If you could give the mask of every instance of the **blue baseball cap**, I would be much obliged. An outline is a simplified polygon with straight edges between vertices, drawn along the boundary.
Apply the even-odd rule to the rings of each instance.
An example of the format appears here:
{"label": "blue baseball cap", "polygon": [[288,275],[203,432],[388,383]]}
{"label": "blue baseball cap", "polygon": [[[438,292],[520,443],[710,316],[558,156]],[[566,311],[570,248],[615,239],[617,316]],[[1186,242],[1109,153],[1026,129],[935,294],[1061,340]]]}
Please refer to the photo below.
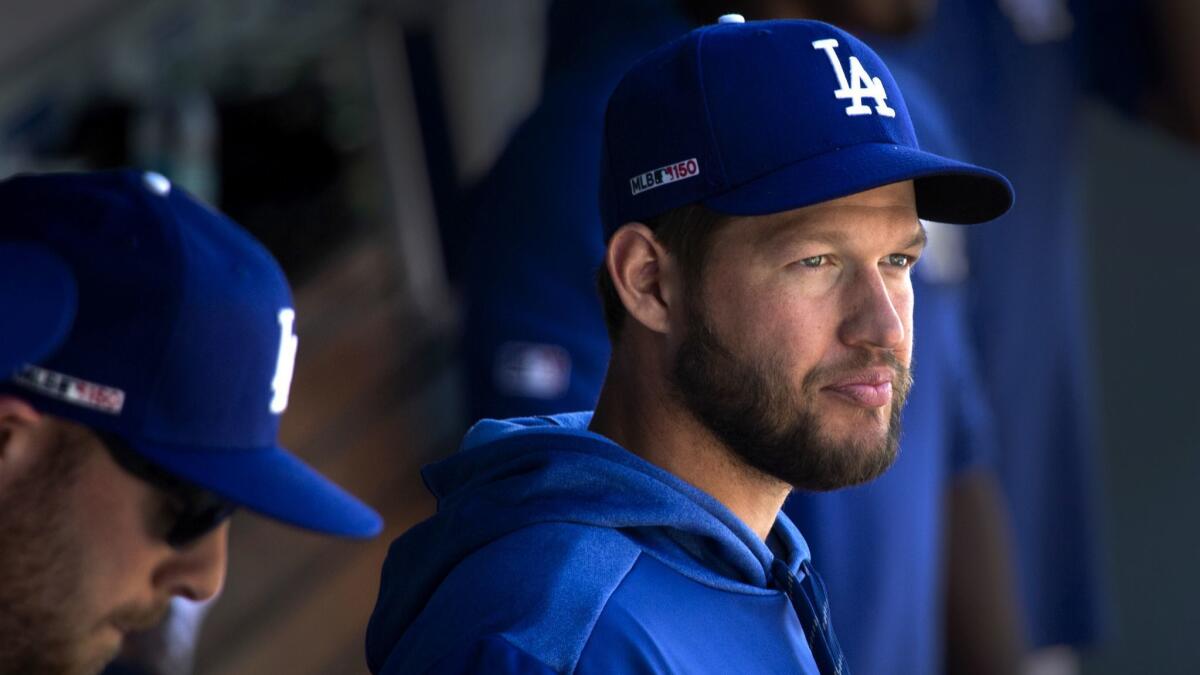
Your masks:
{"label": "blue baseball cap", "polygon": [[67,264],[51,250],[39,244],[22,244],[0,243],[0,314],[11,318],[4,329],[0,329],[0,378],[7,377],[23,364],[41,359],[58,347],[66,337],[74,318],[77,296],[74,279]]}
{"label": "blue baseball cap", "polygon": [[606,237],[626,222],[645,220],[686,204],[699,203],[721,213],[750,216],[786,211],[904,180],[914,180],[917,211],[922,219],[963,224],[982,222],[1002,215],[1013,205],[1012,185],[999,173],[920,150],[901,92],[881,59],[864,43],[837,27],[816,21],[784,20],[746,22],[738,15],[728,15],[717,24],[698,28],[646,55],[627,72],[610,97],[605,120],[600,193],[601,217]]}
{"label": "blue baseball cap", "polygon": [[[311,530],[352,537],[371,537],[383,528],[379,515],[277,444],[279,421],[287,403],[297,343],[292,295],[281,269],[265,248],[231,220],[198,201],[160,175],[126,170],[82,174],[22,175],[0,182],[0,246],[36,281],[4,330],[4,344],[32,344],[67,329],[58,348],[35,357],[0,385],[0,392],[20,396],[38,409],[117,436],[159,468],[251,510]],[[69,322],[65,310],[39,312],[42,300],[72,308]]]}

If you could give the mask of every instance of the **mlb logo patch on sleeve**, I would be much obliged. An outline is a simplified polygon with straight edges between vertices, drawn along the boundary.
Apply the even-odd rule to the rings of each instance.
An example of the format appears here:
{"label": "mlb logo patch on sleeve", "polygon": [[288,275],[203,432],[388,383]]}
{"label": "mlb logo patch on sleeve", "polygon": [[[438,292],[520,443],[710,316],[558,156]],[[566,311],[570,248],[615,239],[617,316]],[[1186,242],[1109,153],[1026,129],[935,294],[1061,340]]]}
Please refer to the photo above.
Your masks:
{"label": "mlb logo patch on sleeve", "polygon": [[630,178],[631,191],[635,196],[643,192],[677,181],[698,176],[700,172],[697,159],[692,158],[661,167]]}

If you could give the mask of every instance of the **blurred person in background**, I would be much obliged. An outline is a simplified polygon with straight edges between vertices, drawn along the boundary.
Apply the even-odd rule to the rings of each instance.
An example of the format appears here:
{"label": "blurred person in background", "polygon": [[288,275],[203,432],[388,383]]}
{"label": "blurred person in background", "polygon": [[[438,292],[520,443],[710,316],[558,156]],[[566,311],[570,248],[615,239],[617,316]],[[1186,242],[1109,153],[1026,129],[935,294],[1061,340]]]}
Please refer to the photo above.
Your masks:
{"label": "blurred person in background", "polygon": [[[474,418],[543,414],[594,407],[610,352],[594,278],[605,250],[596,215],[603,104],[623,69],[659,42],[723,11],[744,11],[750,18],[773,16],[813,17],[892,36],[907,33],[928,17],[932,3],[888,2],[615,2],[557,2],[551,7],[545,86],[541,104],[521,126],[477,192],[478,204],[470,227],[464,292],[467,302],[465,341],[471,412]],[[923,674],[941,671],[944,649],[953,644],[952,672],[1013,673],[1024,649],[1019,605],[1015,602],[1007,524],[992,470],[995,448],[992,424],[966,325],[962,282],[967,270],[962,232],[928,223],[930,245],[913,275],[915,309],[914,386],[907,405],[901,454],[889,473],[867,485],[827,494],[797,491],[784,508],[809,542],[831,593],[834,622],[850,663],[857,671]],[[963,151],[930,86],[904,67],[891,70],[905,94],[923,148],[953,156]],[[954,620],[945,621],[948,603]]]}
{"label": "blurred person in background", "polygon": [[114,172],[17,176],[0,183],[0,261],[8,261],[0,278],[0,310],[17,320],[6,321],[0,352],[0,539],[0,672],[27,675],[96,673],[117,653],[126,634],[155,625],[162,619],[173,596],[201,602],[216,595],[224,581],[228,518],[238,506],[311,530],[351,537],[373,537],[382,527],[377,514],[275,444],[279,419],[286,407],[297,343],[289,284],[269,253],[239,227],[154,173]]}

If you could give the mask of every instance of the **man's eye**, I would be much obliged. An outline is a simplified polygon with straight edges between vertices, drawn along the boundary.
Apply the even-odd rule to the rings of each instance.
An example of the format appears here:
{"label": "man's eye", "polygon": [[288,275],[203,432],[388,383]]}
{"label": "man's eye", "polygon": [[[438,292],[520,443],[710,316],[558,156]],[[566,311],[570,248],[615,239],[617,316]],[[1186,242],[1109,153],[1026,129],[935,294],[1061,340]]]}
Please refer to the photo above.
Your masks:
{"label": "man's eye", "polygon": [[801,259],[798,262],[801,266],[814,268],[819,267],[825,262],[826,256],[822,255]]}
{"label": "man's eye", "polygon": [[886,257],[887,264],[891,266],[906,269],[911,267],[915,260],[913,256],[902,254],[892,254]]}
{"label": "man's eye", "polygon": [[187,507],[183,500],[176,495],[161,491],[157,491],[154,507],[149,516],[149,528],[154,536],[160,538],[164,537],[174,528],[182,514],[186,511]]}

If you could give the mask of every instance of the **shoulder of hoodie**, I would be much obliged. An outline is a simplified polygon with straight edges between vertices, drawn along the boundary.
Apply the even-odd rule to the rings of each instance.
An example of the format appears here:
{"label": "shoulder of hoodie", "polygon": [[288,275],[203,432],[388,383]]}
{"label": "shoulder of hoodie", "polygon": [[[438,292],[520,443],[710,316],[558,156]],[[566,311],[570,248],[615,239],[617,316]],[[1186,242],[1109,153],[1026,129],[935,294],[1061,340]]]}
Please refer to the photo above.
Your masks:
{"label": "shoulder of hoodie", "polygon": [[[475,671],[485,662],[493,672],[537,672],[532,664],[541,664],[549,672],[573,672],[609,602],[642,556],[648,556],[686,577],[710,586],[718,576],[699,575],[652,552],[617,529],[581,523],[552,522],[526,526],[494,541],[465,557],[442,582],[423,610],[396,645],[382,673]],[[733,583],[741,593],[762,594],[764,590]],[[500,662],[521,664],[512,671],[500,666]],[[732,591],[729,580],[714,585]],[[471,667],[449,667],[449,663],[469,663]]]}
{"label": "shoulder of hoodie", "polygon": [[644,552],[640,546],[616,529],[584,524],[553,522],[529,525],[497,539],[462,559],[440,584],[430,600],[394,648],[383,673],[424,672],[448,657],[478,650],[476,642],[487,641],[494,647],[505,643],[539,661],[552,671],[569,671],[576,662],[608,600]]}

